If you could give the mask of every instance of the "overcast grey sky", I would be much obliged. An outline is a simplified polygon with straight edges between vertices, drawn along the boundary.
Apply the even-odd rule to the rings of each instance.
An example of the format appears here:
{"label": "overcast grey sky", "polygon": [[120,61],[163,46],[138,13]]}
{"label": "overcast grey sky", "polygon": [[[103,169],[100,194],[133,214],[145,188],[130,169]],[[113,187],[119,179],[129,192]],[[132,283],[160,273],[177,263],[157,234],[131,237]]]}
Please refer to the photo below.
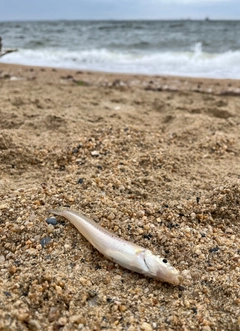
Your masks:
{"label": "overcast grey sky", "polygon": [[240,0],[38,0],[0,0],[0,21],[19,20],[38,20],[61,19],[184,19],[188,18],[195,19],[203,19],[207,17],[214,19],[240,19]]}

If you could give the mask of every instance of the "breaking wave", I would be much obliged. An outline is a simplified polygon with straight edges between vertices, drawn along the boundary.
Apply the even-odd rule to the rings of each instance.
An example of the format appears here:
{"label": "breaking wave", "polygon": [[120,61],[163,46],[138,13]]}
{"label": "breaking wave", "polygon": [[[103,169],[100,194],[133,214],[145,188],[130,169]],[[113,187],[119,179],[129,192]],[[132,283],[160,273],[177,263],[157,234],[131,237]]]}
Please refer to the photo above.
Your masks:
{"label": "breaking wave", "polygon": [[218,78],[231,78],[240,79],[240,50],[229,51],[222,53],[207,53],[202,51],[201,42],[193,45],[191,52],[175,52],[171,51],[159,52],[138,51],[134,50],[128,51],[111,50],[106,48],[74,51],[63,49],[46,48],[40,49],[19,49],[18,52],[7,55],[1,59],[1,63],[12,63],[39,66],[44,66],[85,70],[126,73],[130,73],[166,75]]}

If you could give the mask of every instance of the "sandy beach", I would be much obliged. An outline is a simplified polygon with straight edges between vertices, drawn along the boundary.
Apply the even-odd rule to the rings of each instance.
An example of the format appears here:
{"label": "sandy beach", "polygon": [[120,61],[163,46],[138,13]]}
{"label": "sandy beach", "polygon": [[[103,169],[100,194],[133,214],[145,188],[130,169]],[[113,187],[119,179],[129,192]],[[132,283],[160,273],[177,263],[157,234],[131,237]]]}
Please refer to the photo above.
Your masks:
{"label": "sandy beach", "polygon": [[[240,81],[193,78],[111,74],[47,68],[0,64],[0,296],[0,330],[47,330],[52,331],[89,330],[127,330],[131,331],[172,330],[240,330],[240,227]],[[162,283],[124,269],[108,260],[94,249],[67,220],[57,216],[57,225],[48,224],[49,209],[64,207],[81,211],[112,232],[125,239],[147,248],[167,259],[182,273],[183,279],[179,286]]]}

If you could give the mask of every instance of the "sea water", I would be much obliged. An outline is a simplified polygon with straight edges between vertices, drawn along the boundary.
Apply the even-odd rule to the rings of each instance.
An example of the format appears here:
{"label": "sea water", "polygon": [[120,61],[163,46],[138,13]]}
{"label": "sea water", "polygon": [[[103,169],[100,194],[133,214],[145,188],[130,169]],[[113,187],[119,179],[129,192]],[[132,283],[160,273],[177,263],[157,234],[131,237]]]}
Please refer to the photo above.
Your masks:
{"label": "sea water", "polygon": [[201,21],[183,20],[175,21],[43,21],[21,22],[0,22],[0,36],[2,37],[3,49],[17,48],[18,52],[10,53],[0,59],[4,63],[13,63],[29,65],[45,66],[111,72],[134,73],[161,75],[167,75],[190,76],[220,78],[240,78],[240,21],[219,21],[205,20]]}

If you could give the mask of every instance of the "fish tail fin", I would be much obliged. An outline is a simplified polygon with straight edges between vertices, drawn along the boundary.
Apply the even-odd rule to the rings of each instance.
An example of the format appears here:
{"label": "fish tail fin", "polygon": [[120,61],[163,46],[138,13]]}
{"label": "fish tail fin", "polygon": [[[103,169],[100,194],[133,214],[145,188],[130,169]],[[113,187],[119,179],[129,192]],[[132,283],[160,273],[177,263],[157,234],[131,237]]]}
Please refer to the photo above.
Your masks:
{"label": "fish tail fin", "polygon": [[53,210],[48,210],[48,212],[53,214],[62,216],[64,211],[65,210],[57,209],[51,209]]}

